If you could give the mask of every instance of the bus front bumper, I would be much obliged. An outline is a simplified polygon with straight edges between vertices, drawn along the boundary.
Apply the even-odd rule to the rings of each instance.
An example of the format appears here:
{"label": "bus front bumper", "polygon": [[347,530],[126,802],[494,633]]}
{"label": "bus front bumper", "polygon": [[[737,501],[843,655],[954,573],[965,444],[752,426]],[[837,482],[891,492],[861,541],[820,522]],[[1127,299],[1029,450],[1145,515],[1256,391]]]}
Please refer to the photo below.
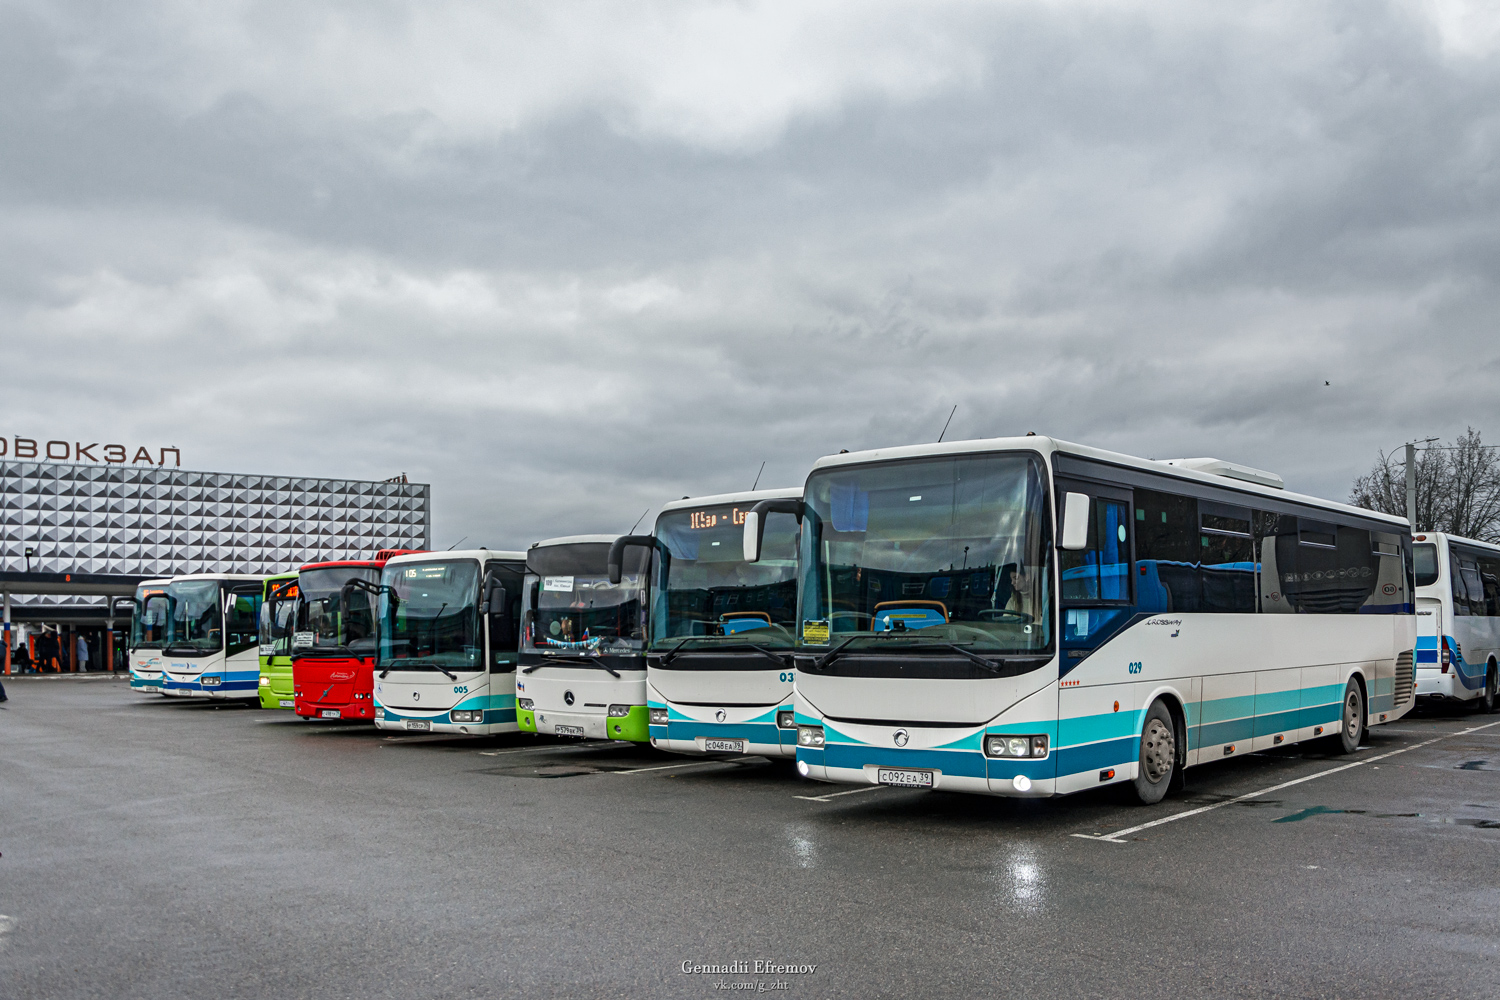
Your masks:
{"label": "bus front bumper", "polygon": [[[796,756],[796,728],[780,728],[777,723],[778,714],[792,711],[789,704],[766,709],[658,704],[650,707],[659,713],[664,711],[669,715],[666,724],[649,725],[650,742],[660,750],[692,755],[748,754],[778,759],[790,759]],[[724,721],[718,721],[718,715],[724,715]]]}

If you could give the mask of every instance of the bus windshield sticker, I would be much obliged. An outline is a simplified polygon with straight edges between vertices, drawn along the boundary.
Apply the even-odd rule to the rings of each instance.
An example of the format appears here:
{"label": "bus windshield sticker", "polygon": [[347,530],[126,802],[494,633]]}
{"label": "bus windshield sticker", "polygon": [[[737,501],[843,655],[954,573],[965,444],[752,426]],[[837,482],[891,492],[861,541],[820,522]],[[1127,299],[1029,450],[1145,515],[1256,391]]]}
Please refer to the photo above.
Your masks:
{"label": "bus windshield sticker", "polygon": [[293,643],[294,648],[309,648],[313,646],[315,636],[312,631],[295,633]]}
{"label": "bus windshield sticker", "polygon": [[570,593],[574,591],[574,576],[550,576],[544,577],[542,590],[552,592],[563,592]]}
{"label": "bus windshield sticker", "polygon": [[803,638],[805,642],[815,644],[827,644],[829,640],[829,624],[827,620],[803,620]]}

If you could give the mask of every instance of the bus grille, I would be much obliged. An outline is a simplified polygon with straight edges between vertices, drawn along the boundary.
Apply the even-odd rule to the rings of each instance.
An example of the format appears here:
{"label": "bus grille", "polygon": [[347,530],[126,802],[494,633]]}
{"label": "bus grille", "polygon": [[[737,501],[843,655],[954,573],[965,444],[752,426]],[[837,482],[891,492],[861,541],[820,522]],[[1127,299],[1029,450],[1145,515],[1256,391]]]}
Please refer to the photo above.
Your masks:
{"label": "bus grille", "polygon": [[1414,683],[1413,651],[1409,650],[1400,653],[1396,660],[1394,687],[1394,704],[1399,706],[1407,703],[1411,699]]}

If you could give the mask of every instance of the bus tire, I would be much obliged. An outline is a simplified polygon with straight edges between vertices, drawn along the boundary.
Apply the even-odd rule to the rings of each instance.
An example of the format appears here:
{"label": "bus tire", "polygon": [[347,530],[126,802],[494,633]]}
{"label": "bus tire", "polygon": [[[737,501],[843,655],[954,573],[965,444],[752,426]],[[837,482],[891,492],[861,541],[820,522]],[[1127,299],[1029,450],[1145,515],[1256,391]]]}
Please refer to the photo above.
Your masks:
{"label": "bus tire", "polygon": [[1142,805],[1156,804],[1164,798],[1173,784],[1174,774],[1178,771],[1177,736],[1171,713],[1161,699],[1152,703],[1145,716],[1141,733],[1138,772],[1132,783],[1137,797]]}
{"label": "bus tire", "polygon": [[1484,690],[1480,699],[1480,710],[1485,714],[1492,714],[1496,711],[1497,689],[1497,668],[1493,659],[1488,665]]}
{"label": "bus tire", "polygon": [[1335,754],[1350,754],[1355,752],[1363,742],[1367,717],[1364,691],[1357,678],[1351,677],[1347,684],[1342,704],[1339,733],[1330,739],[1330,747]]}

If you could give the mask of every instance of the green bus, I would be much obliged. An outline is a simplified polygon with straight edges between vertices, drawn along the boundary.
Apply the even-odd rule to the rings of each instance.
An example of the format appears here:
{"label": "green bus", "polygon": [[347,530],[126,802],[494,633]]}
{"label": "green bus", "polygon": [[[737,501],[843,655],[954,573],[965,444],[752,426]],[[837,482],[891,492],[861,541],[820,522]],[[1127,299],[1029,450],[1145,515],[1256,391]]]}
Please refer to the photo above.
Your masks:
{"label": "green bus", "polygon": [[298,591],[298,572],[269,576],[264,580],[259,631],[259,692],[260,707],[270,709],[294,709],[292,646]]}

